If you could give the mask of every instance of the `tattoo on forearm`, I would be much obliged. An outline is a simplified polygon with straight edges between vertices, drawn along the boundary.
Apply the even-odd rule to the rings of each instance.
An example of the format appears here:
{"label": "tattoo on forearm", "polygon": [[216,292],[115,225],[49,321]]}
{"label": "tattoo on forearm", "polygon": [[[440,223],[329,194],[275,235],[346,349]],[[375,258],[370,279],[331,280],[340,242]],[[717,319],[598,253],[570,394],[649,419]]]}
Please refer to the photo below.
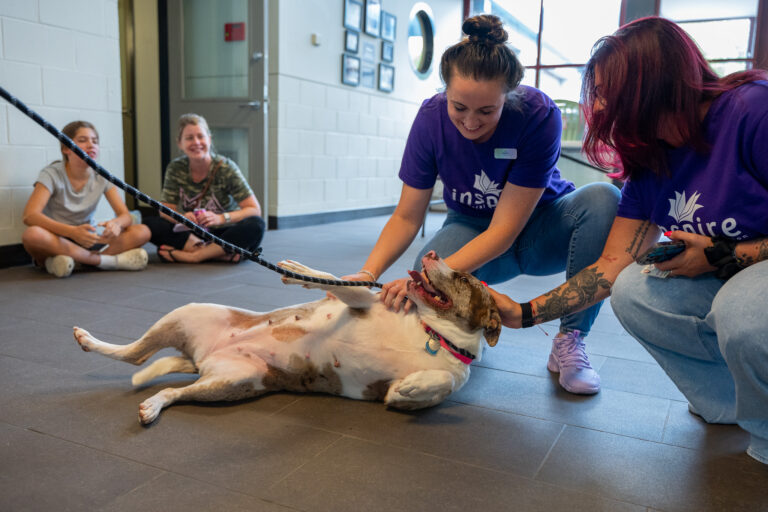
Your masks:
{"label": "tattoo on forearm", "polygon": [[629,246],[627,247],[626,252],[631,255],[633,259],[636,258],[640,251],[641,245],[647,234],[651,226],[650,221],[643,221],[637,229],[634,234]]}
{"label": "tattoo on forearm", "polygon": [[559,318],[565,315],[582,309],[593,304],[599,289],[610,290],[613,283],[603,277],[603,273],[597,272],[597,267],[588,267],[577,274],[560,287],[544,295],[546,298],[542,305],[536,305],[534,317],[537,324]]}
{"label": "tattoo on forearm", "polygon": [[[757,241],[757,245],[746,249],[742,248],[741,252],[734,250],[734,255],[739,266],[743,267],[747,267],[761,261],[768,259],[768,239],[762,239]],[[750,255],[747,251],[747,249],[751,250],[754,248],[756,251],[756,256]]]}

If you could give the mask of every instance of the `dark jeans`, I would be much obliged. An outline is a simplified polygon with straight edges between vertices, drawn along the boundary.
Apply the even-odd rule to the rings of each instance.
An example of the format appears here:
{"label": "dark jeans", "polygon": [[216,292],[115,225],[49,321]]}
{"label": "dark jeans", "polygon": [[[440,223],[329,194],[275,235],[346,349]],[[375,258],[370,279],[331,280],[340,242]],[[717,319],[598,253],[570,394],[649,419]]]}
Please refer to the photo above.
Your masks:
{"label": "dark jeans", "polygon": [[[255,250],[260,246],[266,227],[264,219],[253,215],[235,223],[209,228],[210,233],[232,244],[251,251]],[[173,228],[175,224],[159,216],[151,216],[143,219],[143,223],[148,226],[151,231],[151,237],[150,242],[158,246],[163,245],[168,245],[178,249],[183,248],[192,232],[188,231],[174,232]]]}

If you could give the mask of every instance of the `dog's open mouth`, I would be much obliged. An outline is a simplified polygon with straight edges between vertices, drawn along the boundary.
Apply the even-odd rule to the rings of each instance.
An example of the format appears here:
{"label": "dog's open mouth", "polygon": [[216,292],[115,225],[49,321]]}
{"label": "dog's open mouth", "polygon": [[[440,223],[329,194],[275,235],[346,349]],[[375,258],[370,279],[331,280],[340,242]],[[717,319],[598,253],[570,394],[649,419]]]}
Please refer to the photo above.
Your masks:
{"label": "dog's open mouth", "polygon": [[442,292],[434,287],[427,276],[426,281],[423,277],[422,274],[416,271],[410,269],[409,274],[412,280],[412,290],[416,293],[421,296],[423,300],[434,308],[447,309],[452,306],[452,301]]}

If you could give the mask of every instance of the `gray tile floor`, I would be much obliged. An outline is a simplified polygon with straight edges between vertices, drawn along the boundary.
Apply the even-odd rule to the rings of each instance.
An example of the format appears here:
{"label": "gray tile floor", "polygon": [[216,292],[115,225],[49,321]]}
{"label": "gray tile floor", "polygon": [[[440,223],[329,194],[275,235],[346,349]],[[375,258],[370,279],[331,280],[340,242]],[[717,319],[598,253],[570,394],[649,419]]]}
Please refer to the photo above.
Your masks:
{"label": "gray tile floor", "polygon": [[[132,389],[129,377],[137,368],[79,350],[72,338],[71,326],[77,324],[108,341],[124,344],[139,336],[165,313],[190,301],[218,302],[261,311],[321,298],[321,292],[281,285],[279,277],[256,264],[163,265],[155,262],[143,273],[83,271],[59,281],[30,266],[0,270],[0,511],[302,510],[306,511],[547,510],[647,511],[768,510],[768,469],[744,454],[749,437],[736,426],[708,426],[688,413],[685,400],[647,353],[623,331],[606,304],[587,342],[591,360],[602,376],[603,390],[594,397],[573,396],[561,390],[544,366],[556,325],[522,331],[504,330],[499,345],[487,351],[464,389],[436,408],[412,413],[389,411],[383,405],[328,396],[279,393],[238,403],[182,404],[171,407],[149,428],[137,424],[138,403],[164,387],[188,382],[190,376],[168,376],[139,389]],[[360,267],[386,219],[375,218],[266,233],[264,257],[274,262],[288,257],[341,276]],[[498,288],[518,300],[529,299],[559,283],[563,276],[547,278],[520,277]],[[383,279],[403,277],[422,241],[418,241]],[[429,214],[427,236],[441,224],[441,214]]]}

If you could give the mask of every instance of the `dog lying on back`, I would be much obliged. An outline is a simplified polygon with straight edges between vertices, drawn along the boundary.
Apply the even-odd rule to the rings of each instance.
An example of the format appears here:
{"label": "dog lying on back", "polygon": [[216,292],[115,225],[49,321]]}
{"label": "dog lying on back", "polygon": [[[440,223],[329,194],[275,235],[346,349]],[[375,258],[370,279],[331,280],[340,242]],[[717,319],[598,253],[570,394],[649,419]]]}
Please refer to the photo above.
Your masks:
{"label": "dog lying on back", "polygon": [[[160,358],[133,376],[132,383],[139,386],[158,376],[174,372],[199,373],[199,379],[186,387],[164,389],[144,401],[139,408],[139,419],[144,425],[153,422],[164,408],[177,401],[218,401],[237,400],[279,390],[328,393],[356,399],[384,401],[390,407],[409,410],[434,406],[465,384],[470,374],[470,363],[481,358],[483,337],[491,347],[498,341],[501,325],[498,309],[483,283],[467,273],[453,271],[431,251],[422,261],[426,280],[417,272],[412,271],[407,294],[417,309],[406,314],[391,311],[378,300],[377,294],[366,288],[323,285],[282,277],[285,283],[326,290],[337,296],[261,314],[222,305],[192,303],[170,312],[153,325],[139,340],[124,346],[102,342],[80,327],[74,327],[74,337],[83,350],[97,352],[118,360],[140,365],[157,351],[169,347],[176,348],[183,355]],[[278,265],[295,273],[336,280],[333,275],[311,269],[293,261],[284,261]]]}

